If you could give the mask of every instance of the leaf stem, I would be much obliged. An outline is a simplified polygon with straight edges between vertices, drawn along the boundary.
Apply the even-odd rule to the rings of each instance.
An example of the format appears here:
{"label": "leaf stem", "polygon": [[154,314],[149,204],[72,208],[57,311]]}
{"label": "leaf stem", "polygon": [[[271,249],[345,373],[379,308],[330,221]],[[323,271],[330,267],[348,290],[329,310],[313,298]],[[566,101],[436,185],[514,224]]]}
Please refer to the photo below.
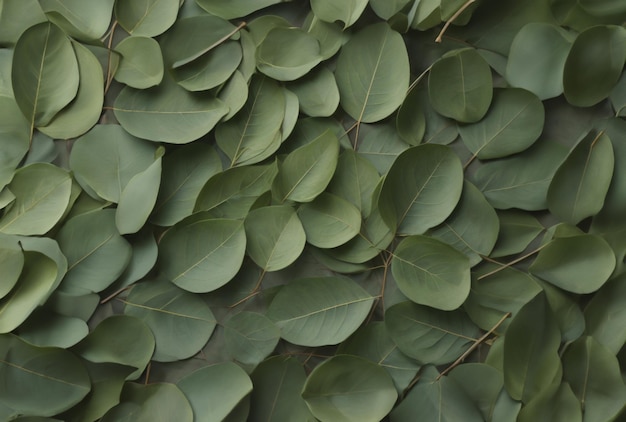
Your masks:
{"label": "leaf stem", "polygon": [[100,304],[104,304],[113,299],[118,295],[123,292],[129,289],[132,286],[126,286],[120,289],[119,289],[110,295],[100,301]]}
{"label": "leaf stem", "polygon": [[107,45],[108,54],[107,59],[106,82],[104,91],[105,96],[109,89],[113,79],[113,75],[111,74],[111,70],[112,46],[114,35],[115,30],[118,24],[117,20],[115,20],[112,25],[110,32],[109,39]]}
{"label": "leaf stem", "polygon": [[496,269],[489,272],[478,277],[477,280],[481,280],[494,274],[499,272],[520,262],[537,253],[547,246],[549,242],[528,253],[506,264],[500,263],[494,260],[489,260],[492,262],[502,266]]}
{"label": "leaf stem", "polygon": [[445,24],[444,26],[437,37],[436,36],[435,42],[440,43],[442,42],[442,38],[444,34],[452,22],[454,22],[471,4],[475,3],[476,0],[469,0],[464,4],[463,4]]}
{"label": "leaf stem", "polygon": [[478,339],[469,347],[467,351],[463,353],[460,357],[443,371],[439,375],[435,380],[438,380],[449,372],[461,363],[482,343],[492,334],[497,330],[497,329],[505,320],[511,316],[511,312],[507,312],[493,327],[482,336]]}

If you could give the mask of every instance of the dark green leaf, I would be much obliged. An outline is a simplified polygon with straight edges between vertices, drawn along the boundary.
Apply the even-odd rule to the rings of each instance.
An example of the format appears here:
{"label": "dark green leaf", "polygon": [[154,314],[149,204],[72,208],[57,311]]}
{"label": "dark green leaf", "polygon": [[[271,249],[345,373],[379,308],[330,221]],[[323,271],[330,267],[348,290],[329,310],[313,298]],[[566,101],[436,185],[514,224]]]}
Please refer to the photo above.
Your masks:
{"label": "dark green leaf", "polygon": [[263,314],[244,311],[234,315],[224,323],[224,327],[225,347],[229,355],[238,362],[245,365],[256,366],[273,352],[280,338],[280,330]]}

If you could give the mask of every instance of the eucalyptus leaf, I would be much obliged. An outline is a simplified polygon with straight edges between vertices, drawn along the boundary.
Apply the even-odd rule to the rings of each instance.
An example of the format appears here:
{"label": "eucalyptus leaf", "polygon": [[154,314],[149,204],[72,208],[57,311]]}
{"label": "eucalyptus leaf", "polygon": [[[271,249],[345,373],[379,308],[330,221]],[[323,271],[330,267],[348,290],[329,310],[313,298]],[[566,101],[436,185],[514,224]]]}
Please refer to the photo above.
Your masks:
{"label": "eucalyptus leaf", "polygon": [[231,357],[242,364],[254,367],[270,355],[277,345],[280,338],[280,330],[265,316],[258,313],[244,311],[231,316],[224,324],[224,333],[225,347]]}
{"label": "eucalyptus leaf", "polygon": [[242,59],[242,52],[240,44],[235,41],[228,41],[219,45],[206,54],[188,64],[176,68],[172,70],[173,77],[179,85],[190,91],[205,91],[217,87],[226,82],[237,69]]}
{"label": "eucalyptus leaf", "polygon": [[40,0],[40,4],[43,10],[53,23],[58,25],[71,36],[81,39],[94,40],[101,38],[108,29],[113,10],[114,0],[107,0],[103,1],[99,0]]}
{"label": "eucalyptus leaf", "polygon": [[336,170],[330,183],[327,188],[327,192],[338,196],[344,199],[356,207],[361,213],[362,217],[368,217],[372,211],[372,205],[371,200],[375,187],[380,182],[380,177],[375,167],[366,159],[359,154],[352,150],[345,150],[339,157]]}
{"label": "eucalyptus leaf", "polygon": [[4,187],[10,182],[16,169],[26,154],[29,150],[30,138],[30,128],[29,123],[23,115],[14,99],[8,97],[0,96],[0,106],[3,111],[0,115],[0,137],[3,139],[2,144],[2,154],[0,154],[0,186]]}
{"label": "eucalyptus leaf", "polygon": [[136,36],[140,36],[153,37],[161,34],[174,24],[178,13],[179,4],[178,0],[140,0],[138,1],[126,0],[115,1],[115,17],[122,27],[130,34]]}
{"label": "eucalyptus leaf", "polygon": [[306,233],[306,239],[308,243],[320,248],[330,248],[337,247],[346,243],[353,238],[359,233],[361,225],[361,215],[358,209],[344,199],[329,193],[325,192],[317,197],[314,201],[303,205],[299,208],[298,215]]}
{"label": "eucalyptus leaf", "polygon": [[311,8],[314,14],[321,20],[329,22],[334,22],[338,20],[344,22],[344,29],[354,24],[360,17],[368,3],[368,0],[349,0],[339,3],[332,0],[311,0]]}
{"label": "eucalyptus leaf", "polygon": [[143,89],[158,85],[162,81],[164,70],[163,60],[159,44],[153,39],[148,37],[138,36],[127,37],[115,46],[115,51],[121,55],[121,59],[118,67],[114,75],[115,79],[119,82],[124,83],[134,88]]}
{"label": "eucalyptus leaf", "polygon": [[298,28],[289,28],[277,27],[269,31],[256,50],[257,67],[260,72],[274,79],[281,81],[292,81],[305,75],[322,61],[319,43],[315,37]]}
{"label": "eucalyptus leaf", "polygon": [[625,317],[622,302],[626,293],[624,280],[625,276],[621,275],[605,284],[593,297],[585,309],[586,332],[606,348],[616,355],[626,342],[626,334],[623,323]]}
{"label": "eucalyptus leaf", "polygon": [[0,298],[5,297],[17,283],[24,266],[24,255],[23,251],[19,246],[18,239],[8,237],[6,238],[0,238],[0,271],[3,275],[3,282],[0,286]]}
{"label": "eucalyptus leaf", "polygon": [[89,328],[84,320],[78,318],[61,315],[47,309],[39,307],[29,317],[16,331],[22,339],[33,345],[40,347],[57,347],[65,349],[72,347],[79,342],[89,334]]}
{"label": "eucalyptus leaf", "polygon": [[291,0],[196,0],[199,6],[201,7],[211,14],[227,19],[239,18],[250,14],[256,11],[281,2],[289,1]]}
{"label": "eucalyptus leaf", "polygon": [[540,393],[521,410],[518,421],[523,422],[537,422],[541,421],[549,422],[557,420],[570,421],[583,421],[582,411],[580,405],[569,384],[565,382],[547,388]]}
{"label": "eucalyptus leaf", "polygon": [[532,215],[518,210],[509,210],[507,211],[501,211],[497,213],[500,228],[496,244],[491,252],[490,257],[495,258],[511,255],[523,252],[528,246],[544,229],[540,222]]}
{"label": "eucalyptus leaf", "polygon": [[332,115],[336,110],[339,104],[339,93],[334,75],[327,68],[323,68],[318,71],[304,77],[288,86],[288,88],[298,96],[300,110],[307,115],[314,117],[327,117]]}
{"label": "eucalyptus leaf", "polygon": [[0,21],[0,43],[12,45],[15,44],[21,34],[27,29],[39,23],[48,21],[41,7],[38,0],[5,0],[1,6]]}

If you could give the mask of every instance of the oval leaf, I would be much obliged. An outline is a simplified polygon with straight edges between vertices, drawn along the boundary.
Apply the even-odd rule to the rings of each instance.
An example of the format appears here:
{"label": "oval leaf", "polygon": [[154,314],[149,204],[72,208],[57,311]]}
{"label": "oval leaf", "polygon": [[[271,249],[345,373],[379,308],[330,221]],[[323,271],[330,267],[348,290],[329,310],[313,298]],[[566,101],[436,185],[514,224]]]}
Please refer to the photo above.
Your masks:
{"label": "oval leaf", "polygon": [[268,356],[273,352],[280,338],[280,331],[265,315],[244,311],[234,315],[224,323],[224,335],[225,347],[229,355],[238,362],[247,365],[255,366]]}
{"label": "oval leaf", "polygon": [[114,75],[115,79],[119,82],[126,84],[134,88],[143,89],[151,87],[159,84],[163,78],[164,66],[160,48],[158,43],[153,39],[148,37],[132,36],[123,40],[115,46],[115,51],[122,56],[118,67]]}
{"label": "oval leaf", "polygon": [[123,0],[115,2],[115,15],[117,20],[124,29],[131,35],[140,36],[153,37],[159,35],[167,30],[175,22],[180,4],[177,0],[144,0],[136,1]]}
{"label": "oval leaf", "polygon": [[256,53],[257,67],[261,73],[280,81],[292,81],[303,76],[321,62],[320,45],[316,38],[299,28],[276,27],[269,31],[257,49]]}
{"label": "oval leaf", "polygon": [[319,248],[334,248],[346,243],[353,238],[359,233],[361,225],[361,215],[358,209],[353,205],[338,196],[325,192],[321,194],[312,202],[305,204],[299,208],[298,213],[305,231],[307,242]]}

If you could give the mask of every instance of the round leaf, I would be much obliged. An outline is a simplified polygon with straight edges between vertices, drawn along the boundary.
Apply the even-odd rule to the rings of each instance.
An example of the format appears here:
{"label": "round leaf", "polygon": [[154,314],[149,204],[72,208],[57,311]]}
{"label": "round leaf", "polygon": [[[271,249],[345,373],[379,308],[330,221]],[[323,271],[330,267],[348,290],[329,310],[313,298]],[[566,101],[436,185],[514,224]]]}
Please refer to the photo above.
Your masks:
{"label": "round leaf", "polygon": [[332,115],[336,110],[339,104],[339,93],[334,75],[327,68],[323,68],[318,71],[307,76],[289,85],[288,88],[296,94],[298,98],[300,109],[303,113],[313,117],[327,117]]}
{"label": "round leaf", "polygon": [[242,59],[242,50],[240,44],[234,41],[227,41],[190,63],[172,70],[173,76],[179,85],[190,91],[202,91],[214,88],[226,82],[237,69]]}
{"label": "round leaf", "polygon": [[188,400],[179,388],[175,384],[162,383],[142,384],[126,383],[122,392],[121,403],[107,412],[101,420],[102,422],[133,421],[139,422],[168,421],[175,420],[179,422],[194,422],[193,410]]}
{"label": "round leaf", "polygon": [[367,316],[374,300],[367,292],[352,280],[341,277],[322,277],[295,280],[281,288],[270,304],[267,315],[281,330],[281,337],[294,344],[313,347],[336,344],[342,342],[358,328]]}
{"label": "round leaf", "polygon": [[305,204],[299,208],[298,213],[305,231],[307,242],[319,248],[334,248],[346,243],[359,233],[361,225],[361,215],[358,209],[347,201],[338,196],[325,192],[321,194],[312,202]]}
{"label": "round leaf", "polygon": [[161,362],[167,362],[186,359],[198,353],[207,342],[216,326],[216,321],[210,309],[200,297],[184,291],[166,281],[149,281],[135,285],[125,301],[124,313],[137,318],[146,323],[154,335],[156,346],[152,359]]}
{"label": "round leaf", "polygon": [[336,2],[332,0],[311,0],[311,8],[314,14],[320,19],[327,22],[334,22],[338,20],[344,22],[344,29],[354,24],[360,17],[368,3],[368,0],[349,0],[341,2]]}
{"label": "round leaf", "polygon": [[0,298],[5,297],[16,284],[22,272],[24,261],[24,254],[16,240],[0,238],[0,273],[3,274],[3,282],[0,286]]}
{"label": "round leaf", "polygon": [[256,11],[278,3],[285,0],[196,0],[199,6],[211,14],[227,19],[231,19],[246,16]]}
{"label": "round leaf", "polygon": [[489,66],[476,50],[469,48],[453,51],[434,63],[429,73],[428,87],[431,104],[436,111],[442,115],[464,123],[476,122],[483,118],[487,112],[491,103],[493,92],[492,78]]}
{"label": "round leaf", "polygon": [[41,0],[40,3],[43,10],[53,23],[58,24],[66,32],[71,36],[81,39],[96,40],[104,36],[109,26],[113,9],[114,0]]}
{"label": "round leaf", "polygon": [[245,311],[234,315],[224,323],[224,331],[225,347],[231,357],[242,364],[255,366],[268,356],[273,352],[280,338],[280,331],[268,318],[261,314]]}
{"label": "round leaf", "polygon": [[154,37],[166,31],[175,22],[180,4],[177,0],[121,0],[115,2],[115,15],[117,20],[124,29],[131,35],[138,36]]}
{"label": "round leaf", "polygon": [[163,78],[164,66],[160,48],[158,43],[154,39],[147,37],[135,36],[126,38],[116,45],[115,51],[122,56],[118,67],[114,75],[115,79],[119,82],[124,83],[134,88],[143,89],[151,87],[159,84]]}
{"label": "round leaf", "polygon": [[316,38],[299,28],[290,28],[276,27],[268,32],[266,36],[258,47],[256,53],[257,67],[260,72],[274,79],[282,81],[292,81],[303,76],[321,62],[320,45]]}
{"label": "round leaf", "polygon": [[254,262],[266,271],[277,271],[290,265],[299,257],[303,250],[306,242],[305,231],[294,209],[290,206],[284,205],[258,208],[248,213],[245,219],[245,229],[247,240],[247,252]]}
{"label": "round leaf", "polygon": [[383,419],[393,407],[397,398],[397,393],[389,375],[383,368],[376,364],[360,357],[345,355],[338,355],[326,360],[314,369],[309,376],[302,391],[302,395],[313,414],[322,422],[377,422]]}
{"label": "round leaf", "polygon": [[212,291],[227,283],[235,276],[242,264],[246,246],[246,239],[242,221],[222,219],[199,218],[188,223],[184,220],[165,233],[159,245],[159,264],[164,275],[175,284],[184,289],[195,293]]}
{"label": "round leaf", "polygon": [[335,73],[343,109],[355,120],[368,123],[380,121],[391,114],[400,106],[404,99],[408,88],[410,71],[407,51],[403,40],[399,33],[392,30],[387,23],[379,23],[368,26],[351,37],[349,41],[343,46],[337,62],[337,67]]}

